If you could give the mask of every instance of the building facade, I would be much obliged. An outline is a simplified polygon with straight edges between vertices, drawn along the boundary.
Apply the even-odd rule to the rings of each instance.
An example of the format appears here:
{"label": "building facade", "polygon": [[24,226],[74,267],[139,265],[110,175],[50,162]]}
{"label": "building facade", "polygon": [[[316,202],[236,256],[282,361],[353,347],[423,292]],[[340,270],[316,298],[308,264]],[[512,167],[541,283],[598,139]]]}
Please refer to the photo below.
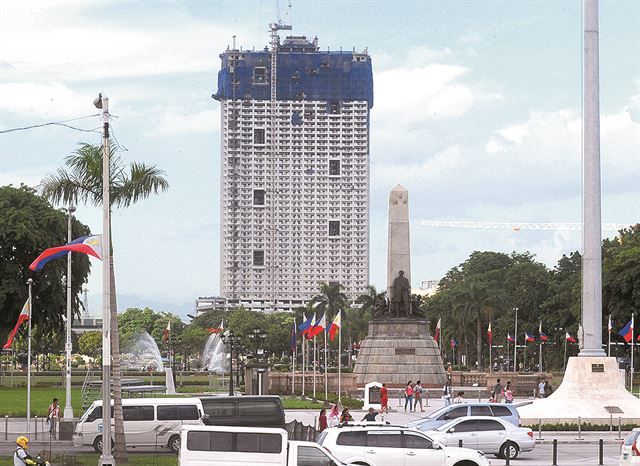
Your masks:
{"label": "building facade", "polygon": [[218,77],[218,90],[214,97],[221,102],[221,125],[220,258],[221,296],[232,302],[254,303],[247,307],[267,310],[288,310],[299,306],[318,293],[319,282],[340,283],[349,297],[354,298],[365,290],[369,281],[369,116],[373,103],[372,67],[368,53],[319,51],[316,38],[312,43],[304,37],[288,37],[281,43],[275,35],[270,50],[252,51],[230,48],[220,55],[222,62]]}

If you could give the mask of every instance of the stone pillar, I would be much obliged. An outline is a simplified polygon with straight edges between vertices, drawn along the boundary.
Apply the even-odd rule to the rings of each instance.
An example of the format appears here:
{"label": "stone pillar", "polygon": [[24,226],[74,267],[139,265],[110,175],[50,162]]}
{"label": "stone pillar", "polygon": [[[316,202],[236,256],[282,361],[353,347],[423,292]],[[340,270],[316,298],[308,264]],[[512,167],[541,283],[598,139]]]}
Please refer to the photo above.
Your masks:
{"label": "stone pillar", "polygon": [[397,277],[400,270],[404,271],[404,276],[411,282],[410,247],[409,213],[408,200],[408,190],[401,185],[397,185],[391,190],[389,198],[388,237],[387,283],[387,296],[391,299],[393,281]]}

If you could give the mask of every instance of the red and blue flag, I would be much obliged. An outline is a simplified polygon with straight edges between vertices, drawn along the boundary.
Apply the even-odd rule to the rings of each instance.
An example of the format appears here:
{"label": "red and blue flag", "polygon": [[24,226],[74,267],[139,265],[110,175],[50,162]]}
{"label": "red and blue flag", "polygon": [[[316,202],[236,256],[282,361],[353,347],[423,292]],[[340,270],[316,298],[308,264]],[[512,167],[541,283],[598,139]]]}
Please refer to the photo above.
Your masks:
{"label": "red and blue flag", "polygon": [[508,333],[507,338],[508,341],[511,342],[515,342],[515,338],[513,337]]}
{"label": "red and blue flag", "polygon": [[41,271],[44,266],[50,261],[60,257],[65,256],[70,252],[78,252],[93,256],[101,260],[102,260],[102,246],[101,235],[94,235],[81,237],[62,246],[49,248],[42,252],[32,263],[29,267],[30,270],[35,271]]}
{"label": "red and blue flag", "polygon": [[302,323],[298,326],[298,330],[300,331],[303,336],[309,328],[311,324],[313,319],[307,319],[304,313],[303,314],[303,319]]}
{"label": "red and blue flag", "polygon": [[451,338],[450,343],[450,347],[452,348],[456,348],[454,347],[458,346],[458,342],[455,338]]}
{"label": "red and blue flag", "polygon": [[633,329],[634,331],[634,322],[633,316],[632,318],[626,325],[623,329],[618,332],[619,335],[623,337],[624,340],[628,343],[630,343],[632,339]]}
{"label": "red and blue flag", "polygon": [[532,335],[526,332],[525,333],[525,341],[527,342],[531,342],[535,341],[535,337]]}

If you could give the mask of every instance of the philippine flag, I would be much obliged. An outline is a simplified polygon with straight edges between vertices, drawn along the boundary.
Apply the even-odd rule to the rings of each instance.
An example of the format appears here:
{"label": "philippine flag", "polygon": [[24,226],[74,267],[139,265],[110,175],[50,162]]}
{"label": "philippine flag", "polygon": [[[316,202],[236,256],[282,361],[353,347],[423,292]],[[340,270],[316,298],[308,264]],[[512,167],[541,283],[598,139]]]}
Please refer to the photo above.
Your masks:
{"label": "philippine flag", "polygon": [[310,328],[307,334],[308,339],[314,338],[325,330],[326,326],[326,312],[322,317],[314,326]]}
{"label": "philippine flag", "polygon": [[539,328],[539,334],[540,340],[541,342],[545,342],[548,341],[548,337],[542,330],[542,325],[540,321]]}
{"label": "philippine flag", "polygon": [[458,342],[455,338],[451,338],[450,343],[450,347],[452,348],[456,348],[454,347],[458,346]]}
{"label": "philippine flag", "polygon": [[515,338],[513,337],[508,333],[507,338],[508,341],[511,342],[515,342]]}
{"label": "philippine flag", "polygon": [[163,333],[162,340],[165,342],[169,340],[171,329],[171,321],[168,321],[167,327],[163,330]]}
{"label": "philippine flag", "polygon": [[491,345],[493,341],[492,334],[491,322],[490,321],[487,332],[488,340],[489,344]]}
{"label": "philippine flag", "polygon": [[525,332],[525,341],[527,342],[531,342],[535,341],[535,337],[532,335]]}
{"label": "philippine flag", "polygon": [[311,333],[313,329],[316,325],[316,319],[315,312],[313,316],[311,319],[310,323],[307,328],[306,330],[302,331],[302,335],[307,336],[305,337],[309,340],[313,337]]}
{"label": "philippine flag", "polygon": [[330,341],[334,341],[336,334],[341,328],[341,310],[339,310],[334,319],[329,329]]}
{"label": "philippine flag", "polygon": [[11,332],[6,343],[3,347],[3,351],[4,350],[10,349],[13,341],[18,330],[22,323],[29,320],[31,312],[30,311],[30,305],[28,299],[22,309],[19,315],[18,320],[14,328]]}
{"label": "philippine flag", "polygon": [[438,345],[439,343],[439,338],[441,330],[441,318],[439,318],[438,323],[437,321],[435,332],[434,339]]}
{"label": "philippine flag", "polygon": [[52,260],[66,255],[70,252],[77,252],[87,254],[102,260],[102,246],[101,235],[94,235],[79,238],[62,246],[49,248],[42,252],[32,263],[29,267],[30,270],[35,271],[41,271],[45,264]]}
{"label": "philippine flag", "polygon": [[566,340],[572,343],[577,343],[577,340],[573,337],[567,332],[566,333]]}
{"label": "philippine flag", "polygon": [[626,325],[623,329],[618,332],[619,335],[623,337],[624,340],[628,343],[630,343],[632,338],[634,323],[634,319],[632,315],[632,318]]}
{"label": "philippine flag", "polygon": [[613,329],[611,315],[609,315],[608,324],[608,333],[611,333]]}
{"label": "philippine flag", "polygon": [[302,322],[298,327],[298,329],[301,333],[301,335],[305,335],[311,325],[313,319],[314,321],[315,317],[311,319],[307,319],[305,314],[303,312]]}
{"label": "philippine flag", "polygon": [[207,331],[214,334],[223,333],[224,331],[224,322],[222,319],[220,326],[216,328],[207,328]]}

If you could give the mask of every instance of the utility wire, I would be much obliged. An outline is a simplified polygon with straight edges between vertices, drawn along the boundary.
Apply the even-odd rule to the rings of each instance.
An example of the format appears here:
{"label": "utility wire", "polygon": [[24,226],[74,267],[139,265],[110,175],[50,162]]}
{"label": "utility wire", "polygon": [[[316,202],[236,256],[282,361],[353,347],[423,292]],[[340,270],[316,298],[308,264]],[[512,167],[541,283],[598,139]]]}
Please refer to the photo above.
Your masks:
{"label": "utility wire", "polygon": [[50,126],[61,126],[78,131],[85,132],[100,132],[98,128],[90,129],[86,129],[80,128],[66,124],[66,123],[94,117],[101,115],[99,114],[92,115],[65,120],[53,122],[44,123],[40,124],[14,128],[4,130],[0,130],[0,134],[10,133],[11,132],[20,131],[43,127]]}

